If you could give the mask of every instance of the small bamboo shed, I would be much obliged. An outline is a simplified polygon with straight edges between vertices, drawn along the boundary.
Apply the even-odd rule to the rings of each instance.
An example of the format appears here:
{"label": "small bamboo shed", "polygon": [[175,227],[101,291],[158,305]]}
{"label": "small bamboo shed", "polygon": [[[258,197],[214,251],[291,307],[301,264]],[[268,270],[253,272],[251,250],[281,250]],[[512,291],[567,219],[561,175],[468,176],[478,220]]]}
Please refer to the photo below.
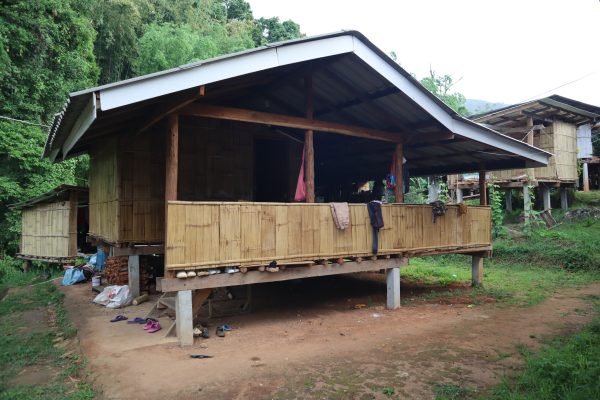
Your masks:
{"label": "small bamboo shed", "polygon": [[24,202],[12,205],[11,208],[20,209],[22,214],[22,222],[20,252],[16,256],[25,260],[36,260],[54,262],[68,262],[77,256],[78,244],[78,216],[81,226],[85,226],[85,207],[87,207],[88,188],[66,185],[62,185],[37,197]]}
{"label": "small bamboo shed", "polygon": [[[163,292],[177,292],[177,332],[183,344],[192,340],[192,313],[213,288],[365,271],[388,270],[388,308],[399,307],[399,267],[407,265],[408,256],[459,253],[472,255],[473,284],[481,283],[483,259],[491,250],[490,209],[485,204],[465,210],[449,205],[443,218],[432,219],[433,206],[403,204],[403,184],[394,186],[395,203],[381,207],[385,225],[379,233],[371,228],[366,202],[354,195],[366,181],[383,179],[391,170],[401,183],[406,174],[424,176],[474,171],[546,166],[550,154],[459,116],[424,87],[359,32],[351,31],[288,41],[71,94],[63,112],[55,117],[43,155],[54,161],[82,153],[90,153],[90,236],[111,246],[113,254],[129,256],[130,277],[138,275],[139,255],[165,253],[165,277],[159,282]],[[351,226],[343,230],[334,227],[330,202],[347,202]],[[305,199],[294,203],[297,184],[305,185]],[[226,267],[240,268],[226,274]],[[206,269],[220,272],[208,276]]]}

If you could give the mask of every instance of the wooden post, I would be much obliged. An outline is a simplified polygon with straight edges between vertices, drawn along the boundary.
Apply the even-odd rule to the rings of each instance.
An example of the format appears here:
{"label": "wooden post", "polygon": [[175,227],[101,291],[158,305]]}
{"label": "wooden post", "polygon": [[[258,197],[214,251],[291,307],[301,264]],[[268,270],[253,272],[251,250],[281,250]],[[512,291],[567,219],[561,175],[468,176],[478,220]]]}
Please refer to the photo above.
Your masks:
{"label": "wooden post", "polygon": [[178,177],[178,147],[179,131],[178,114],[173,113],[168,115],[168,129],[166,145],[166,165],[165,194],[165,202],[177,199]]}
{"label": "wooden post", "polygon": [[568,209],[568,202],[567,189],[565,186],[561,186],[560,189],[561,208],[563,211],[567,211]]}
{"label": "wooden post", "polygon": [[178,291],[176,297],[176,331],[180,346],[186,346],[193,345],[194,338],[193,337],[193,317],[192,294],[192,290],[185,290],[181,291]]}
{"label": "wooden post", "polygon": [[589,178],[588,167],[588,163],[583,163],[582,173],[583,175],[582,179],[583,183],[583,190],[584,192],[588,192],[590,191],[589,184]]}
{"label": "wooden post", "polygon": [[23,272],[27,273],[28,272],[31,270],[31,266],[32,266],[31,260],[23,260]]}
{"label": "wooden post", "polygon": [[551,201],[550,194],[550,189],[549,187],[545,185],[541,185],[542,196],[543,200],[543,204],[544,210],[551,210],[551,204],[550,199]]}
{"label": "wooden post", "polygon": [[400,270],[399,266],[394,268],[390,268],[386,270],[387,286],[387,296],[386,309],[396,309],[400,307]]}
{"label": "wooden post", "polygon": [[[527,140],[527,144],[531,145],[532,147],[534,144],[534,133],[532,129],[533,127],[533,118],[529,115],[527,118],[526,126],[528,130]],[[534,179],[535,173],[534,169],[532,168],[528,168],[527,171],[528,179]]]}
{"label": "wooden post", "polygon": [[482,285],[483,281],[483,257],[473,255],[472,258],[472,286],[476,287]]}
{"label": "wooden post", "polygon": [[128,284],[131,295],[134,299],[141,295],[140,294],[140,283],[139,260],[139,255],[133,255],[128,257]]}
{"label": "wooden post", "polygon": [[480,205],[484,206],[488,206],[487,195],[486,174],[485,168],[483,164],[481,164],[479,174],[479,181],[480,201]]}
{"label": "wooden post", "polygon": [[396,185],[394,189],[395,201],[397,203],[404,203],[404,189],[403,182],[404,184],[403,173],[403,162],[404,156],[402,143],[397,143],[395,149],[395,159],[394,172],[396,180]]}
{"label": "wooden post", "polygon": [[[305,149],[305,172],[306,194],[306,203],[315,203],[314,162],[314,153],[313,130],[307,130],[305,133],[305,139],[304,143]],[[311,74],[307,74],[304,78],[305,98],[305,117],[308,119],[313,119],[313,83]]]}
{"label": "wooden post", "polygon": [[512,212],[513,211],[512,206],[512,189],[508,189],[506,192],[506,211]]}
{"label": "wooden post", "polygon": [[[166,247],[168,230],[168,202],[172,200],[177,200],[178,180],[178,166],[179,118],[177,113],[170,113],[167,118],[168,124],[168,128],[166,142],[166,146],[165,169],[166,173],[165,178],[165,216],[164,230],[165,256],[165,265],[168,263]],[[168,276],[168,272],[165,268],[165,277]]]}

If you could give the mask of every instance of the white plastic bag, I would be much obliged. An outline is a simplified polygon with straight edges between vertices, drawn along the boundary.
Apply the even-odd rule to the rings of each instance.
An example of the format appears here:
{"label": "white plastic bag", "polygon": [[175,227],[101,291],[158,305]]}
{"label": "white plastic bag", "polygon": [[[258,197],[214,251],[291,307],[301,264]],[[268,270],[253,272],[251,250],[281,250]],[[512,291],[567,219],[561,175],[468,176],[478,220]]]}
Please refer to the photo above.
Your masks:
{"label": "white plastic bag", "polygon": [[93,302],[106,306],[108,308],[119,308],[130,304],[132,299],[128,285],[118,286],[117,284],[112,286],[108,286],[100,293],[94,298]]}

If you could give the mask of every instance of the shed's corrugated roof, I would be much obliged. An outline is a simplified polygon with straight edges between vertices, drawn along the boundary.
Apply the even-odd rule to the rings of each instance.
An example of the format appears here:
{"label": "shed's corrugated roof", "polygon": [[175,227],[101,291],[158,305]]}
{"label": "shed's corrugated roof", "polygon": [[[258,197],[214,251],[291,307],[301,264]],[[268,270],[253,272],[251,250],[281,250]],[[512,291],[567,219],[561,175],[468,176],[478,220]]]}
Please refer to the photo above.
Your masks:
{"label": "shed's corrugated roof", "polygon": [[85,187],[75,186],[63,184],[51,190],[33,198],[17,203],[9,205],[9,208],[14,209],[19,209],[32,206],[36,204],[42,203],[53,202],[58,200],[64,198],[64,196],[71,192],[82,192],[87,193],[89,188]]}

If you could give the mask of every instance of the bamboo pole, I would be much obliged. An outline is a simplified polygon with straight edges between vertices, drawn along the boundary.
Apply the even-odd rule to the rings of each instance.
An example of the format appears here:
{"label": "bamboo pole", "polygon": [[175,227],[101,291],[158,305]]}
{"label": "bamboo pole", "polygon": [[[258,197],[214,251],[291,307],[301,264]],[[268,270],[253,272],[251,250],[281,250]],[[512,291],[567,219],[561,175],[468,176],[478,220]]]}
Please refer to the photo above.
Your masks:
{"label": "bamboo pole", "polygon": [[[306,193],[306,203],[315,203],[314,163],[314,153],[313,130],[306,130],[305,135],[305,171]],[[305,98],[305,115],[307,119],[313,119],[313,83],[311,74],[307,74],[304,78]]]}

